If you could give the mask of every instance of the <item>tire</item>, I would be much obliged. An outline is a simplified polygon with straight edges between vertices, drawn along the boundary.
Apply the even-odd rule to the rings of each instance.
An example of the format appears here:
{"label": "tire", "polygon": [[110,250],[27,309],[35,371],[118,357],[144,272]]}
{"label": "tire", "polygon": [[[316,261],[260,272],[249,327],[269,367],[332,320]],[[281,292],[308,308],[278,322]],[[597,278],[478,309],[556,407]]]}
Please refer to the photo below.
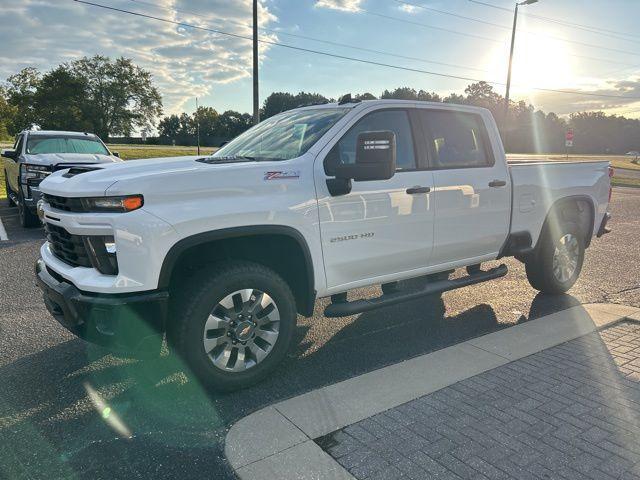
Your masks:
{"label": "tire", "polygon": [[12,193],[8,182],[7,176],[7,172],[6,171],[4,172],[5,176],[4,180],[5,184],[5,189],[7,196],[7,203],[8,207],[15,207],[16,205],[14,201],[12,199],[10,194]]}
{"label": "tire", "polygon": [[[295,299],[287,283],[273,270],[256,263],[245,261],[220,262],[198,272],[180,292],[174,307],[168,338],[171,346],[185,362],[192,372],[206,388],[223,391],[233,391],[251,386],[268,376],[284,358],[291,345],[296,326],[297,314]],[[262,298],[261,307],[256,306],[258,298]],[[213,320],[213,313],[224,321]]]}
{"label": "tire", "polygon": [[40,221],[37,215],[32,212],[29,208],[25,207],[23,197],[21,193],[18,193],[18,211],[21,225],[25,228],[31,228],[36,227],[41,225]]}
{"label": "tire", "polygon": [[585,251],[584,242],[584,236],[577,224],[573,222],[568,221],[559,224],[557,228],[545,228],[539,247],[536,252],[525,264],[527,277],[531,286],[541,292],[553,294],[565,293],[574,285],[580,274],[583,264]]}

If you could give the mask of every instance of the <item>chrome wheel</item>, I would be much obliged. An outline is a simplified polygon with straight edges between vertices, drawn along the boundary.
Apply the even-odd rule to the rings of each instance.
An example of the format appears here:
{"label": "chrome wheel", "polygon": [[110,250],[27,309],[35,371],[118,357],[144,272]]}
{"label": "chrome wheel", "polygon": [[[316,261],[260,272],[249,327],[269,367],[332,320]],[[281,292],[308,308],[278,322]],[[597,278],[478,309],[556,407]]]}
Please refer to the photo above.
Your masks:
{"label": "chrome wheel", "polygon": [[242,289],[229,294],[216,305],[204,325],[203,343],[205,351],[215,366],[221,370],[235,372],[244,371],[256,365],[265,359],[274,347],[279,334],[280,314],[275,302],[267,293],[254,289]]}
{"label": "chrome wheel", "polygon": [[564,283],[568,281],[574,274],[578,266],[580,251],[578,240],[573,234],[565,234],[560,240],[554,251],[553,260],[553,273],[555,277],[559,282]]}

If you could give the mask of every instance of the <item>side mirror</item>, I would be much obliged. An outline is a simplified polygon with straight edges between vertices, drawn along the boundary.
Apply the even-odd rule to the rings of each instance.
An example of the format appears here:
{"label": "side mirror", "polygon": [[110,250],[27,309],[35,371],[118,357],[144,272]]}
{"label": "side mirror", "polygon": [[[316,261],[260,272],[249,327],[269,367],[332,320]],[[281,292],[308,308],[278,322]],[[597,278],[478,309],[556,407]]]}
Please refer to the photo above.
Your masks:
{"label": "side mirror", "polygon": [[111,152],[112,155],[118,158],[120,158],[120,156],[119,152],[116,152],[115,151]]}
{"label": "side mirror", "polygon": [[17,151],[12,149],[4,149],[6,150],[2,150],[1,156],[7,158],[15,160],[17,157]]}
{"label": "side mirror", "polygon": [[373,131],[360,133],[357,139],[355,164],[346,164],[338,165],[335,172],[336,178],[347,179],[352,179],[355,181],[363,181],[386,180],[391,178],[395,175],[396,165],[396,137],[394,132],[390,131]]}
{"label": "side mirror", "polygon": [[351,180],[360,181],[387,180],[395,176],[396,164],[396,137],[393,131],[372,131],[359,134],[357,140],[355,164],[339,164],[335,166],[334,174],[335,178],[326,179],[329,192],[333,197],[350,193],[352,188]]}
{"label": "side mirror", "polygon": [[230,142],[228,141],[224,141],[219,144],[219,148],[221,148]]}

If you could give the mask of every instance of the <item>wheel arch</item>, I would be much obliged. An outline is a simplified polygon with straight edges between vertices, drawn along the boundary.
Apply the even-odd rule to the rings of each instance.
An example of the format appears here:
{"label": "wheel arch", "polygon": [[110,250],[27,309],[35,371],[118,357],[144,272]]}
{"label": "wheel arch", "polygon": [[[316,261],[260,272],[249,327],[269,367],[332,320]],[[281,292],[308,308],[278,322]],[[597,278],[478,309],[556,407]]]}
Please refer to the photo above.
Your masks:
{"label": "wheel arch", "polygon": [[[313,261],[307,241],[301,232],[292,227],[281,225],[254,225],[228,228],[200,233],[184,238],[171,247],[163,261],[159,276],[158,289],[169,289],[182,269],[211,261],[232,258],[251,260],[271,268],[280,274],[289,284],[295,296],[298,312],[310,318],[313,313],[316,296]],[[183,260],[188,265],[183,265]]]}
{"label": "wheel arch", "polygon": [[[537,249],[541,243],[543,234],[551,228],[554,228],[554,222],[560,218],[567,220],[569,216],[573,215],[584,234],[585,249],[589,247],[593,234],[595,223],[595,212],[596,212],[594,200],[589,195],[573,195],[558,199],[549,207],[542,226],[541,233],[538,237],[535,248]],[[585,207],[588,208],[588,212],[583,211]]]}

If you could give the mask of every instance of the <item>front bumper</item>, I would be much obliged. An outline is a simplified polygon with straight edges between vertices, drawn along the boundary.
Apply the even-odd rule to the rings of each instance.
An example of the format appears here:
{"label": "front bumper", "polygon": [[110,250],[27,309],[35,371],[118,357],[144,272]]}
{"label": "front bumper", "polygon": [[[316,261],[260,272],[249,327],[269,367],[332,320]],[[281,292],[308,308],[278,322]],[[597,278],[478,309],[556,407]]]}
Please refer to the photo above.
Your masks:
{"label": "front bumper", "polygon": [[35,265],[37,282],[43,293],[45,305],[54,318],[69,331],[89,342],[104,346],[114,351],[140,354],[144,356],[159,353],[165,329],[169,296],[168,292],[156,291],[132,294],[92,294],[81,291],[45,266],[44,260],[39,259]]}

